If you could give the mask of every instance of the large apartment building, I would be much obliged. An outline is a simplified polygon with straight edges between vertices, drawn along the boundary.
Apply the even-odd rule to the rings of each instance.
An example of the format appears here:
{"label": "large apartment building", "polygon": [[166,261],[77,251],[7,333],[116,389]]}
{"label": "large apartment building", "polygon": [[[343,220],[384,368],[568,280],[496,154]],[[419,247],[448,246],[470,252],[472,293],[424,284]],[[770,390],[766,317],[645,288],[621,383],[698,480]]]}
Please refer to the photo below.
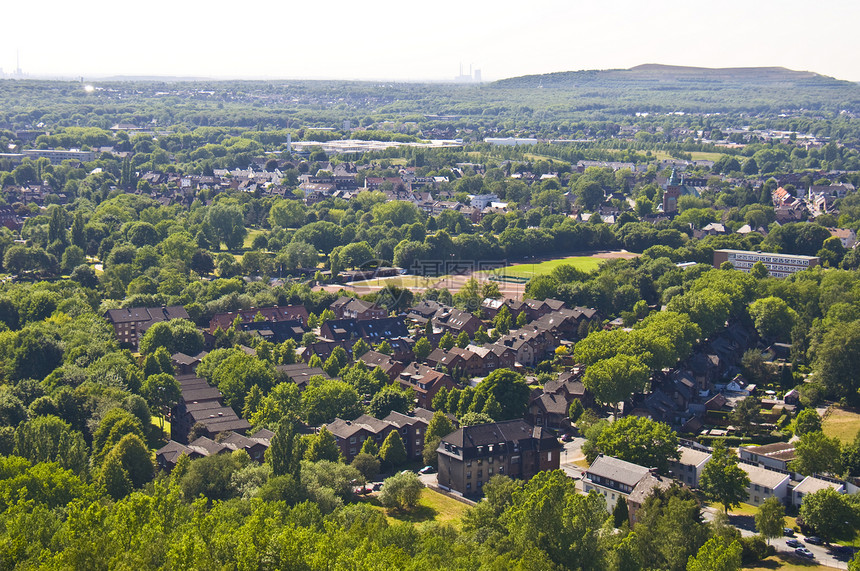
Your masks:
{"label": "large apartment building", "polygon": [[762,262],[772,277],[786,277],[794,273],[808,269],[819,264],[819,257],[759,252],[726,249],[714,250],[713,266],[718,269],[724,262],[730,262],[735,269],[748,273],[756,262]]}
{"label": "large apartment building", "polygon": [[459,492],[465,496],[480,495],[484,484],[495,474],[503,474],[513,478],[529,479],[541,471],[559,469],[562,444],[550,431],[541,427],[535,427],[522,420],[511,420],[502,422],[463,427],[442,438],[437,450],[439,462],[438,482],[441,487]]}

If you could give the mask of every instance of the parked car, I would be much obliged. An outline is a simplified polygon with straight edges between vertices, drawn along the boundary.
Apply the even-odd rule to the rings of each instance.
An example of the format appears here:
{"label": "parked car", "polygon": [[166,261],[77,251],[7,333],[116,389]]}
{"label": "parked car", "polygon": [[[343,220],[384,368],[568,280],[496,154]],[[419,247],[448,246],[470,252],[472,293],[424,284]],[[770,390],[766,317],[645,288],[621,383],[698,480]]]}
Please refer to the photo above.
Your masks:
{"label": "parked car", "polygon": [[812,552],[808,549],[804,547],[800,547],[800,548],[795,549],[795,553],[803,557],[810,558],[814,558],[814,556]]}
{"label": "parked car", "polygon": [[790,547],[797,548],[804,547],[803,543],[796,539],[791,539],[786,541],[786,545]]}
{"label": "parked car", "polygon": [[564,442],[570,442],[574,439],[573,438],[568,432],[561,437],[561,440]]}
{"label": "parked car", "polygon": [[784,536],[793,537],[795,536],[795,531],[791,528],[787,528],[787,527],[783,529],[784,535]]}
{"label": "parked car", "polygon": [[431,474],[436,473],[436,469],[432,466],[429,465],[424,467],[419,470],[419,474]]}
{"label": "parked car", "polygon": [[806,542],[815,545],[821,545],[823,544],[823,540],[816,536],[810,536],[806,537]]}

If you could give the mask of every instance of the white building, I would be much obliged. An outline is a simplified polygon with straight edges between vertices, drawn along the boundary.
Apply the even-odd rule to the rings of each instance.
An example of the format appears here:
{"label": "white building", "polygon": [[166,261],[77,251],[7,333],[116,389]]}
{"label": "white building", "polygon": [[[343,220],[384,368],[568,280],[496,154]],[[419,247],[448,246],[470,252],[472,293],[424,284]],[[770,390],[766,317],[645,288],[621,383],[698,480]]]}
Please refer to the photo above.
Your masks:
{"label": "white building", "polygon": [[538,144],[538,139],[534,138],[523,138],[507,137],[505,138],[485,138],[484,142],[492,145],[507,146],[530,145]]}
{"label": "white building", "polygon": [[750,483],[747,489],[748,497],[747,503],[755,506],[759,506],[770,497],[776,497],[781,502],[785,503],[787,499],[790,480],[789,474],[766,469],[765,468],[741,462],[737,465],[746,472],[750,479]]}
{"label": "white building", "polygon": [[804,480],[793,489],[791,493],[791,501],[794,506],[799,507],[802,503],[803,497],[826,488],[831,488],[842,494],[847,493],[844,484],[822,479],[812,476],[806,476]]}
{"label": "white building", "polygon": [[651,469],[631,463],[612,457],[600,455],[583,475],[583,490],[587,493],[593,489],[605,497],[608,511],[611,513],[620,497],[628,498],[638,483],[651,473]]}
{"label": "white building", "polygon": [[698,487],[701,474],[704,467],[711,458],[711,454],[709,452],[684,446],[679,447],[679,460],[669,460],[669,473],[671,477],[691,487],[696,488]]}

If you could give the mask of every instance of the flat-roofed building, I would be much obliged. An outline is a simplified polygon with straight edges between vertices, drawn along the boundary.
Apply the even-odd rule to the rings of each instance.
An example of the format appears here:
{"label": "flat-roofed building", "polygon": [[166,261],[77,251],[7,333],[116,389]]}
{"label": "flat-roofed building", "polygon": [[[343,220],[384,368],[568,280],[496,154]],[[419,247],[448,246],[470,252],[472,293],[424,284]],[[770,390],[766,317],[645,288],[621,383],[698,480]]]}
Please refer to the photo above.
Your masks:
{"label": "flat-roofed building", "polygon": [[775,497],[781,502],[785,503],[788,496],[788,488],[790,481],[790,474],[750,464],[741,461],[738,466],[746,472],[750,478],[750,482],[747,488],[748,498],[746,502],[754,506],[759,506],[770,497]]}
{"label": "flat-roofed building", "polygon": [[777,278],[786,277],[800,271],[819,265],[819,257],[783,254],[725,249],[714,250],[713,266],[718,269],[725,262],[730,262],[735,269],[748,273],[754,264],[760,261],[767,268],[770,275]]}

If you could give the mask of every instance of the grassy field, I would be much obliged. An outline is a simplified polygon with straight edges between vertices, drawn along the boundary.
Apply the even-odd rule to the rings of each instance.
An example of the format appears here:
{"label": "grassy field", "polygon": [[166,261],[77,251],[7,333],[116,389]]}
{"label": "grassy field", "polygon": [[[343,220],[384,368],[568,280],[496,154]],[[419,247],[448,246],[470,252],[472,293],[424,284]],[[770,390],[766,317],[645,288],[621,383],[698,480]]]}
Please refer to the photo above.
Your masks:
{"label": "grassy field", "polygon": [[536,275],[542,275],[550,273],[553,269],[563,264],[568,264],[573,266],[582,271],[590,272],[598,268],[604,261],[605,259],[587,256],[573,256],[569,257],[534,263],[515,264],[502,269],[494,270],[493,273],[497,275],[508,275],[517,277],[530,278]]}
{"label": "grassy field", "polygon": [[833,407],[823,424],[823,432],[829,437],[837,437],[843,444],[852,442],[860,429],[860,414],[852,410],[837,407]]}
{"label": "grassy field", "polygon": [[371,506],[384,512],[390,522],[403,522],[417,524],[429,521],[448,523],[460,530],[463,513],[470,507],[464,503],[425,487],[421,493],[418,506],[413,511],[401,513],[395,510],[387,510],[380,505],[376,497],[371,497],[366,500]]}
{"label": "grassy field", "polygon": [[[692,160],[711,160],[716,161],[724,153],[714,152],[690,152]],[[666,160],[672,158],[668,152],[662,151],[656,151],[652,153],[657,160]]]}
{"label": "grassy field", "polygon": [[369,280],[351,282],[349,285],[353,287],[382,287],[389,285],[398,287],[417,288],[426,288],[431,286],[437,282],[444,279],[444,277],[434,277],[430,278],[421,276],[406,275],[387,278],[380,278]]}
{"label": "grassy field", "polygon": [[818,569],[823,570],[828,570],[833,568],[820,565],[814,561],[806,560],[788,555],[782,554],[770,557],[755,565],[742,567],[744,569],[758,571],[809,571]]}
{"label": "grassy field", "polygon": [[250,229],[247,233],[244,240],[243,245],[243,249],[247,250],[251,248],[254,238],[258,235],[264,233],[264,230],[258,229]]}

